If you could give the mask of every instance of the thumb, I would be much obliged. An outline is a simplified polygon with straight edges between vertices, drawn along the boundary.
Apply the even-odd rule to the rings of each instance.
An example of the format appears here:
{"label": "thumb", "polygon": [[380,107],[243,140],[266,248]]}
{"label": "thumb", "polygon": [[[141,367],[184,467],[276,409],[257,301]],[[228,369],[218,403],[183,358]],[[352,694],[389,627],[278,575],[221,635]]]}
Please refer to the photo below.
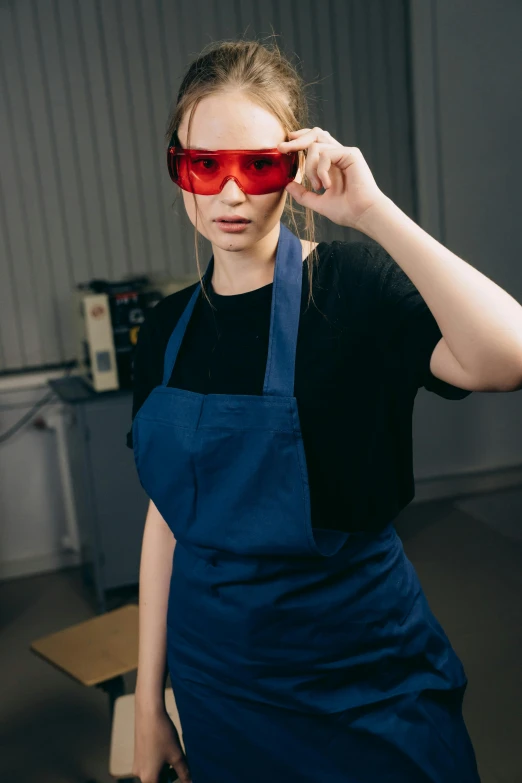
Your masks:
{"label": "thumb", "polygon": [[297,203],[306,207],[315,208],[315,204],[320,197],[319,195],[308,190],[302,185],[296,181],[292,181],[285,188],[288,193],[294,198]]}

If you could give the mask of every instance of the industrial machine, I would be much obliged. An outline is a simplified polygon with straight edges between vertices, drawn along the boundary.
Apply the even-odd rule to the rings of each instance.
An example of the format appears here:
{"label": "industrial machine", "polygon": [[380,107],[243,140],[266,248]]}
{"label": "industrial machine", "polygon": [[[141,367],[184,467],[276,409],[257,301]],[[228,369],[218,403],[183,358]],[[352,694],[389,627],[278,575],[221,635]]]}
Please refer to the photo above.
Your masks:
{"label": "industrial machine", "polygon": [[147,309],[153,307],[163,298],[196,282],[200,278],[193,276],[176,278],[154,275],[132,276],[119,281],[111,281],[96,279],[77,285],[73,292],[74,318],[76,323],[78,372],[95,391],[100,392],[132,387],[132,360],[134,348],[137,342],[139,329],[145,318]]}

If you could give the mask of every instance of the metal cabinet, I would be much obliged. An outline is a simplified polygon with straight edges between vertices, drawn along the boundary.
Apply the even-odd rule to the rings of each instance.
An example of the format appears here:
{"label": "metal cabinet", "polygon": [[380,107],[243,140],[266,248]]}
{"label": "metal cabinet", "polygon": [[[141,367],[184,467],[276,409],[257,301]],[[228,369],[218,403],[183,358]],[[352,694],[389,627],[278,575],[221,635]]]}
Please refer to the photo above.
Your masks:
{"label": "metal cabinet", "polygon": [[128,390],[105,392],[95,392],[77,376],[48,382],[64,403],[70,406],[71,414],[67,437],[69,466],[73,487],[74,503],[81,545],[82,561],[85,577],[93,584],[101,613],[107,609],[107,591],[116,588],[137,585],[139,580],[139,563],[144,525],[149,500],[139,482],[132,451],[126,445],[126,434],[131,425],[132,393]]}

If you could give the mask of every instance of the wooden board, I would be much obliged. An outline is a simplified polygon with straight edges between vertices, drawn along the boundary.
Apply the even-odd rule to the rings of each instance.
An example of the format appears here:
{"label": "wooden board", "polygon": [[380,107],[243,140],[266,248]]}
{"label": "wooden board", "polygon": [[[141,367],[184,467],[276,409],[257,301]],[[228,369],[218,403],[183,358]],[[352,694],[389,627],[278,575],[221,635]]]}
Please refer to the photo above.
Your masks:
{"label": "wooden board", "polygon": [[50,663],[86,686],[92,686],[136,669],[138,664],[138,605],[130,604],[123,607],[92,618],[63,630],[33,641],[29,648]]}
{"label": "wooden board", "polygon": [[[127,694],[116,699],[115,703],[112,727],[109,770],[110,774],[117,778],[133,777],[132,768],[134,753],[134,730],[135,708],[135,694]],[[185,751],[182,737],[181,726],[172,688],[166,688],[165,693],[165,703],[167,711],[178,732],[183,750]]]}

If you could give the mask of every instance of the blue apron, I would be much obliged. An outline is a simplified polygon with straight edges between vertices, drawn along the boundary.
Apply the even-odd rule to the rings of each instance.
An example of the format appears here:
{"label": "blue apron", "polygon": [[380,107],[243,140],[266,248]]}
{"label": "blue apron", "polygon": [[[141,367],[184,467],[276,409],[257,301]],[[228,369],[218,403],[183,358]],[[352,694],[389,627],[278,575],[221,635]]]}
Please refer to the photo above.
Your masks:
{"label": "blue apron", "polygon": [[[133,420],[134,455],[140,481],[176,538],[167,614],[167,659],[193,783],[406,783],[478,783],[475,755],[461,714],[467,680],[461,663],[429,607],[413,567],[391,522],[380,532],[349,533],[312,526],[306,461],[294,388],[295,361],[302,288],[302,250],[300,240],[280,222],[272,295],[269,344],[263,395],[201,394],[167,386],[200,289],[198,285],[169,339],[165,355],[163,383],[152,391]],[[213,255],[204,277],[208,284],[213,271]]]}

